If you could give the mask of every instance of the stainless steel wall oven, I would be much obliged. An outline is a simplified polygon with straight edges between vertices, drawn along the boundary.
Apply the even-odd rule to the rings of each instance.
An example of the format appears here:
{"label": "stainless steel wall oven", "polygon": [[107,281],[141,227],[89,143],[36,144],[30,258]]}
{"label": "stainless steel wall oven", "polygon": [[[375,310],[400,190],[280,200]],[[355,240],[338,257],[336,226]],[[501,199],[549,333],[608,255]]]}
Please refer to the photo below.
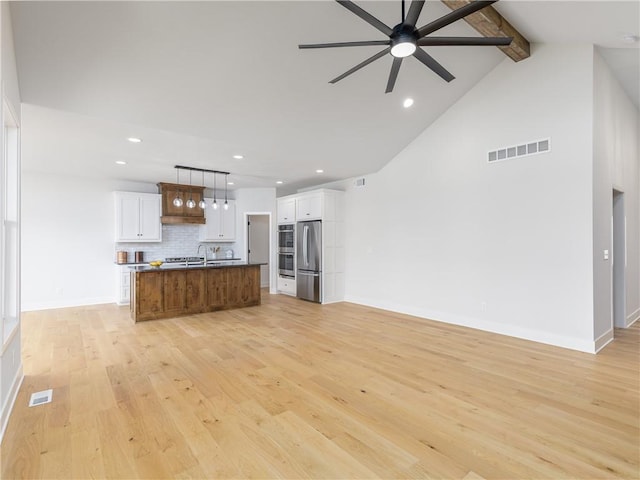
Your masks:
{"label": "stainless steel wall oven", "polygon": [[295,248],[295,225],[293,224],[278,225],[278,246],[279,252],[294,252]]}
{"label": "stainless steel wall oven", "polygon": [[280,277],[295,278],[295,265],[294,267],[295,253],[282,253],[282,252],[278,254],[278,270]]}
{"label": "stainless steel wall oven", "polygon": [[278,272],[281,277],[285,277],[293,279],[295,278],[295,224],[278,225]]}

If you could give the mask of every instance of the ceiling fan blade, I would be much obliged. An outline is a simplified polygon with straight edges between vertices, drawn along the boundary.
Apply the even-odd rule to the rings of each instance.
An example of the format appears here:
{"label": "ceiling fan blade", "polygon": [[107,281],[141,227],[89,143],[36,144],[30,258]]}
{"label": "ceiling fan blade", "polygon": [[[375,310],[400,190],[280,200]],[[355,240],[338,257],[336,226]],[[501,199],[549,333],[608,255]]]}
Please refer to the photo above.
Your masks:
{"label": "ceiling fan blade", "polygon": [[414,27],[417,21],[425,2],[424,0],[413,0],[410,6],[409,11],[405,20],[404,23],[413,27]]}
{"label": "ceiling fan blade", "polygon": [[349,0],[336,0],[339,4],[346,8],[359,17],[389,37],[394,31],[388,26],[373,16],[351,1]]}
{"label": "ceiling fan blade", "polygon": [[333,84],[343,79],[349,75],[366,66],[376,60],[382,57],[391,51],[389,47],[370,57],[346,72],[330,81],[329,83]]}
{"label": "ceiling fan blade", "polygon": [[416,58],[437,74],[446,81],[448,82],[452,81],[455,77],[449,72],[432,57],[423,50],[421,48],[417,48],[413,55]]}
{"label": "ceiling fan blade", "polygon": [[325,48],[340,47],[363,46],[390,45],[390,40],[377,40],[373,41],[364,41],[344,42],[328,43],[314,44],[310,44],[298,45],[299,49],[306,49]]}
{"label": "ceiling fan blade", "polygon": [[389,93],[393,90],[397,77],[403,58],[398,57],[394,57],[393,63],[391,69],[385,93]]}
{"label": "ceiling fan blade", "polygon": [[418,40],[417,44],[420,46],[507,46],[512,42],[513,38],[511,37],[434,37],[428,36]]}
{"label": "ceiling fan blade", "polygon": [[498,0],[490,0],[484,1],[476,0],[464,6],[455,10],[448,14],[418,29],[418,37],[421,38],[454,22],[464,17],[482,9],[496,2]]}

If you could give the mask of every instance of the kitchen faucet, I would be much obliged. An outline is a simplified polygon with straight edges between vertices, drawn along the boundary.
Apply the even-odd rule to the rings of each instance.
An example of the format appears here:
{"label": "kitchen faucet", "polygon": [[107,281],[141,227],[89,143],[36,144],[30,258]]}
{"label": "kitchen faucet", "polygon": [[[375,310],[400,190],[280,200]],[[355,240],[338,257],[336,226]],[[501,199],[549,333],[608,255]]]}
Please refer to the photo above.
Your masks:
{"label": "kitchen faucet", "polygon": [[207,265],[207,245],[205,244],[199,244],[198,248],[197,249],[196,256],[199,256],[200,248],[203,247],[204,247],[204,265]]}

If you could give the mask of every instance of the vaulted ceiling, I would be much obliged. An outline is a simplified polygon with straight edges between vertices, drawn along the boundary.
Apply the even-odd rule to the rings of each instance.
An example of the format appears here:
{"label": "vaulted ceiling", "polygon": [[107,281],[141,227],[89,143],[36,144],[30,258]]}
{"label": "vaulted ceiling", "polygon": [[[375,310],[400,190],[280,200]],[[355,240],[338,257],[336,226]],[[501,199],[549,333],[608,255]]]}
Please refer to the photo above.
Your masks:
{"label": "vaulted ceiling", "polygon": [[[379,46],[299,51],[298,44],[383,38],[380,33],[333,1],[123,2],[46,2],[12,2],[11,10],[23,111],[23,169],[148,182],[175,181],[174,164],[230,171],[235,187],[274,186],[286,193],[302,187],[373,172],[381,168],[493,68],[508,57],[495,47],[433,47],[428,51],[457,78],[448,84],[411,57],[404,62],[393,93],[384,94],[392,57],[382,58],[332,86],[328,81],[375,53]],[[640,35],[638,1],[533,2],[502,0],[494,7],[532,42],[595,43],[632,95],[638,80],[638,43],[625,41],[625,35]],[[389,25],[400,22],[400,2],[356,2]],[[443,2],[430,0],[421,13],[419,26],[451,11]],[[466,22],[459,21],[438,32],[443,35],[479,36]],[[416,103],[406,110],[401,102],[411,96]],[[139,145],[126,142],[132,136],[144,139]]]}

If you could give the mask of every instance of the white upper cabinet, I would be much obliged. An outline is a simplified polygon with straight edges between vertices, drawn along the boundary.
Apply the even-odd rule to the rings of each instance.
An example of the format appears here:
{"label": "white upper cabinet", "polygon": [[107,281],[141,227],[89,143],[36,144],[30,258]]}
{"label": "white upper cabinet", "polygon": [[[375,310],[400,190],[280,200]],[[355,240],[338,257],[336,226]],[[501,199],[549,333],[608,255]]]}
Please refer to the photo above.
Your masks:
{"label": "white upper cabinet", "polygon": [[157,194],[153,194],[129,192],[115,192],[116,222],[116,242],[161,242],[162,238],[161,211],[161,195]]}
{"label": "white upper cabinet", "polygon": [[[296,221],[317,220],[322,220],[322,258],[321,303],[329,303],[343,301],[345,294],[345,250],[344,246],[345,238],[345,226],[344,209],[345,205],[344,192],[327,189],[319,189],[278,198],[278,223],[290,223],[291,209],[295,207]],[[279,292],[295,295],[296,285],[290,279],[279,277],[277,287]]]}
{"label": "white upper cabinet", "polygon": [[292,223],[296,221],[296,215],[295,217],[296,207],[296,203],[295,199],[279,199],[277,206],[277,218],[278,224],[283,224]]}
{"label": "white upper cabinet", "polygon": [[302,195],[296,199],[296,219],[300,221],[322,219],[322,210],[323,196],[320,194],[310,194],[308,195]]}
{"label": "white upper cabinet", "polygon": [[212,199],[205,199],[207,205],[205,211],[205,224],[200,226],[199,237],[199,241],[222,242],[226,242],[235,241],[236,235],[236,205],[234,200],[228,200],[229,207],[226,211],[223,207],[223,202],[218,202],[219,206],[216,210],[211,205]]}

